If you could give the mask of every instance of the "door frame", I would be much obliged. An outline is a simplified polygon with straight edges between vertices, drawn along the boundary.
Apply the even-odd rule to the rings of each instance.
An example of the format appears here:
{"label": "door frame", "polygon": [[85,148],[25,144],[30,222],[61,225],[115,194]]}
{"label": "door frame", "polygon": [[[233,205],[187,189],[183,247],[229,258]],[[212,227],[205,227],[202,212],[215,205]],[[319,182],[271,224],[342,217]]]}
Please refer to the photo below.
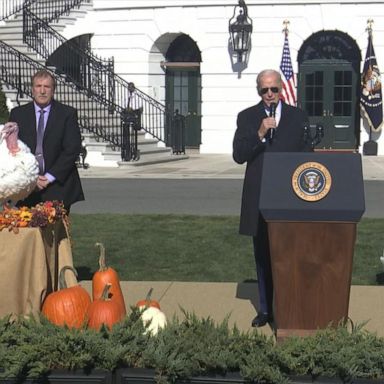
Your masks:
{"label": "door frame", "polygon": [[[322,107],[322,114],[312,118],[309,116],[310,124],[321,124],[324,128],[326,139],[331,140],[327,143],[322,142],[315,148],[326,150],[357,150],[360,143],[360,136],[359,99],[358,95],[360,88],[360,74],[356,72],[354,65],[346,60],[324,59],[317,59],[315,60],[308,60],[300,65],[298,85],[298,106],[302,109],[307,112],[305,105],[305,74],[312,71],[321,72],[323,73],[324,84],[323,88],[325,92],[322,99],[324,103]],[[336,72],[337,70],[341,71],[346,70],[352,72],[352,79],[351,110],[350,117],[334,114],[334,106],[335,102],[334,97],[335,84],[331,74]],[[351,124],[351,130],[354,138],[350,137],[349,141],[350,145],[337,141],[337,126],[341,126],[345,123]]]}
{"label": "door frame", "polygon": [[362,59],[360,49],[358,45],[354,39],[346,33],[338,30],[323,30],[314,33],[306,39],[300,48],[298,54],[298,65],[299,69],[298,78],[298,107],[303,105],[302,95],[303,79],[300,75],[301,67],[313,64],[331,65],[337,63],[347,63],[350,65],[357,77],[354,93],[356,100],[355,105],[352,105],[355,128],[355,148],[351,148],[356,150],[360,144],[360,135],[361,125],[359,101],[360,81],[360,66]]}
{"label": "door frame", "polygon": [[[173,87],[173,77],[169,74],[177,72],[187,72],[196,74],[196,81],[192,88],[188,88],[188,111],[177,110],[181,114],[185,117],[186,127],[186,143],[185,141],[186,148],[199,148],[201,143],[201,89],[201,82],[200,63],[192,62],[193,63],[185,62],[173,62],[171,63],[167,63],[165,76],[166,78],[165,82],[166,86],[166,104],[169,112],[175,113],[174,91],[169,88]],[[188,77],[188,87],[190,83],[190,77]]]}

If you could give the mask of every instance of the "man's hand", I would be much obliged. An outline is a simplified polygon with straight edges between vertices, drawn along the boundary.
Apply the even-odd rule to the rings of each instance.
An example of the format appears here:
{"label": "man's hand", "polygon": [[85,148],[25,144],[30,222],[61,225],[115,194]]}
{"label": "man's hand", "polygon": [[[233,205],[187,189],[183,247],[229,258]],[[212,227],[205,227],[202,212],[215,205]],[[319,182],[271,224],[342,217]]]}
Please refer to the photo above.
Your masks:
{"label": "man's hand", "polygon": [[48,186],[49,182],[49,181],[46,176],[42,175],[39,175],[38,178],[37,183],[37,187],[39,190],[43,190],[44,189]]}
{"label": "man's hand", "polygon": [[270,129],[276,128],[276,121],[274,117],[268,117],[263,119],[258,131],[258,134],[261,141],[266,135]]}

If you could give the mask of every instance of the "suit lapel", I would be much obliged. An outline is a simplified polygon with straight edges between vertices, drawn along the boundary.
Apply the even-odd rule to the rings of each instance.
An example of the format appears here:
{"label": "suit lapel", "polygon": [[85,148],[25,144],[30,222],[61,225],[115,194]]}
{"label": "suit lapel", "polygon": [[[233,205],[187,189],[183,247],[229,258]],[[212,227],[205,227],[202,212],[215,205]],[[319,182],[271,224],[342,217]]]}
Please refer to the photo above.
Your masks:
{"label": "suit lapel", "polygon": [[284,127],[285,126],[286,126],[288,121],[287,112],[286,106],[284,102],[280,101],[281,103],[281,113],[279,123],[276,128],[280,128],[279,127],[282,123]]}
{"label": "suit lapel", "polygon": [[31,139],[31,143],[33,143],[33,146],[29,145],[29,146],[34,148],[36,147],[37,133],[36,116],[35,111],[34,104],[32,101],[29,105],[28,103],[28,109],[26,114],[25,115],[25,120],[26,118],[25,125],[26,127],[30,127],[32,128],[28,128],[27,132],[29,132],[29,136]]}

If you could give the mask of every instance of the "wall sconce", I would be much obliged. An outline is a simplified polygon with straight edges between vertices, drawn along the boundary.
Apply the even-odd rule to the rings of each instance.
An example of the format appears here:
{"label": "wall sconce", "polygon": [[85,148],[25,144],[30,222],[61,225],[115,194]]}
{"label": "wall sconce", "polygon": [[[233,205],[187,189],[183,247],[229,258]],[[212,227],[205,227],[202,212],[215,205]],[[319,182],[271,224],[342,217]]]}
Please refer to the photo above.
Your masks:
{"label": "wall sconce", "polygon": [[[251,39],[250,38],[253,28],[252,24],[252,20],[248,16],[247,7],[244,0],[239,0],[237,5],[234,9],[234,13],[232,17],[229,21],[229,28],[230,38],[232,46],[233,51],[237,53],[238,62],[242,62],[243,58],[243,54],[249,51]],[[235,15],[238,7],[238,15]]]}

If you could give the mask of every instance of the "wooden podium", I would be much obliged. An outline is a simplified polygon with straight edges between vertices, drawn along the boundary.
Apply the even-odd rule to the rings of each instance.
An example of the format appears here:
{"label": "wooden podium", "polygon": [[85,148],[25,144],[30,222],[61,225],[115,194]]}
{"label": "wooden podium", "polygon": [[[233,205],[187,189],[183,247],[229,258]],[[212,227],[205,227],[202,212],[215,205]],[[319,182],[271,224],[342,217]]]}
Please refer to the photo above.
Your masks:
{"label": "wooden podium", "polygon": [[361,158],[359,154],[323,153],[264,153],[260,199],[260,210],[268,224],[269,237],[274,287],[274,315],[277,339],[281,340],[290,335],[304,336],[331,325],[335,325],[348,317],[349,299],[354,249],[356,237],[356,224],[360,219],[365,209]]}

